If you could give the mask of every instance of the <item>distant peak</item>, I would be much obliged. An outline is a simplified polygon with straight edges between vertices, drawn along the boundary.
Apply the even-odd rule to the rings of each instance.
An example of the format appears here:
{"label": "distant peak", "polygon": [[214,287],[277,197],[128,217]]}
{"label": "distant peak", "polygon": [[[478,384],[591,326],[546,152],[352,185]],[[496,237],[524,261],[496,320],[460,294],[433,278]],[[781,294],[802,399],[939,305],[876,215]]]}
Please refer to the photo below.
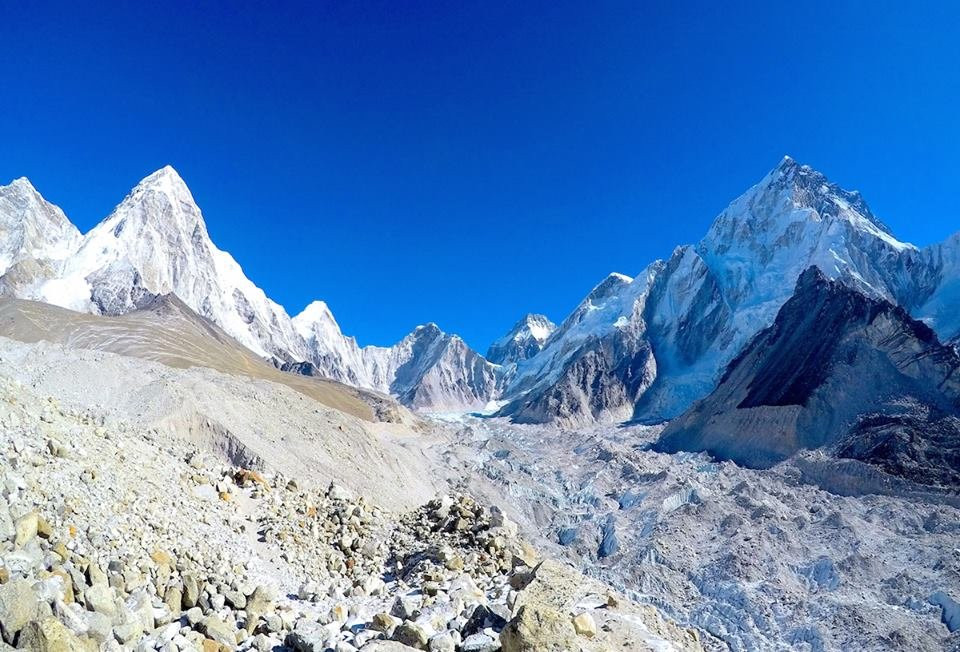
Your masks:
{"label": "distant peak", "polygon": [[0,187],[0,189],[5,188],[20,194],[30,194],[39,196],[39,193],[28,178],[23,176],[12,181],[8,186]]}
{"label": "distant peak", "polygon": [[418,326],[414,329],[414,333],[419,334],[430,334],[434,333],[438,334],[442,334],[443,332],[435,322],[429,322]]}
{"label": "distant peak", "polygon": [[[777,222],[759,218],[757,214],[770,217],[770,207],[775,207],[785,202],[787,208],[809,208],[815,218],[829,220],[840,219],[848,222],[857,228],[894,242],[890,229],[874,215],[859,191],[846,190],[830,180],[822,173],[809,165],[801,164],[789,156],[785,157],[757,184],[731,203],[711,228],[712,233],[719,227],[724,232],[729,227],[731,218],[741,222],[745,220],[754,224],[753,229],[760,227],[767,228]],[[907,246],[899,242],[897,246]]]}
{"label": "distant peak", "polygon": [[20,187],[26,187],[34,190],[34,187],[30,180],[26,176],[22,176],[13,180],[10,185]]}
{"label": "distant peak", "polygon": [[588,299],[594,301],[605,298],[624,286],[629,285],[633,282],[633,278],[620,273],[612,272],[592,290],[588,296]]}
{"label": "distant peak", "polygon": [[158,191],[173,197],[194,203],[193,197],[184,181],[177,171],[171,165],[166,165],[142,179],[130,194],[134,195],[139,191]]}
{"label": "distant peak", "polygon": [[332,313],[328,306],[324,301],[318,300],[314,300],[309,304],[297,315],[293,318],[295,322],[309,323],[313,323],[321,321],[334,321]]}

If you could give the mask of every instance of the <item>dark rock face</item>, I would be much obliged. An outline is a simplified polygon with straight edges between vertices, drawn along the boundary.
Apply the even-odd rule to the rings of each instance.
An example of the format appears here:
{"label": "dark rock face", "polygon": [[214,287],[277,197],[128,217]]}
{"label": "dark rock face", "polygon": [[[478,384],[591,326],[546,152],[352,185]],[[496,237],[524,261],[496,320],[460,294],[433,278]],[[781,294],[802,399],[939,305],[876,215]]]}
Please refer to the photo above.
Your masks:
{"label": "dark rock face", "polygon": [[838,281],[828,280],[814,267],[800,275],[794,295],[782,306],[773,325],[759,333],[726,369],[716,390],[666,427],[656,447],[664,451],[703,451],[747,466],[768,467],[803,449],[827,447],[839,456],[864,461],[911,480],[938,483],[954,482],[960,451],[957,414],[960,401],[960,360],[954,347],[941,344],[928,326],[910,318],[903,309],[880,299],[868,298]]}
{"label": "dark rock face", "polygon": [[836,455],[841,458],[859,460],[876,466],[888,473],[918,483],[960,487],[960,418],[918,408],[915,413],[894,415],[872,415],[862,418],[836,447]]}
{"label": "dark rock face", "polygon": [[655,379],[653,354],[648,343],[642,339],[618,335],[588,340],[581,352],[571,358],[557,382],[547,387],[543,392],[524,397],[509,404],[504,408],[503,413],[512,415],[515,422],[522,423],[541,423],[554,420],[569,422],[610,420],[609,415],[619,415],[621,421],[629,417],[633,405]]}

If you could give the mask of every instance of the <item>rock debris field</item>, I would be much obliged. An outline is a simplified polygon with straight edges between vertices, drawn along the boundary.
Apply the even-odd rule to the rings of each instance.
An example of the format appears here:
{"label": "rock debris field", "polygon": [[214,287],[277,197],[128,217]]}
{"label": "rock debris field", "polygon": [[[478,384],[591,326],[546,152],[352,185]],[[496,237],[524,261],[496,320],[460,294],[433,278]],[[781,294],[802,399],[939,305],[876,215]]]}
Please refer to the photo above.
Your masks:
{"label": "rock debris field", "polygon": [[1,649],[67,650],[295,650],[305,652],[367,650],[389,652],[408,650],[461,651],[701,649],[697,632],[666,620],[651,606],[637,604],[562,562],[546,558],[519,536],[517,526],[498,508],[459,493],[442,494],[412,510],[387,510],[339,485],[288,477],[278,471],[242,469],[185,441],[83,409],[67,407],[7,377],[0,388],[0,611]]}

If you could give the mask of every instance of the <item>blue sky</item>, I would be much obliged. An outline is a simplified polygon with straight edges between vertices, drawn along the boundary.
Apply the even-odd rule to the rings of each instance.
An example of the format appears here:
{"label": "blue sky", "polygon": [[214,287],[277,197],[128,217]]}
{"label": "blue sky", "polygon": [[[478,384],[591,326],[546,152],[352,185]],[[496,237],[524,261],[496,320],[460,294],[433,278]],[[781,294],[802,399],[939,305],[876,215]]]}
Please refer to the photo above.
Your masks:
{"label": "blue sky", "polygon": [[249,277],[294,314],[315,297],[327,300],[344,329],[364,343],[391,344],[417,324],[432,320],[482,350],[525,312],[542,312],[558,321],[610,270],[634,275],[678,244],[698,240],[718,212],[789,153],[847,188],[857,188],[900,238],[926,245],[960,228],[955,199],[960,173],[960,4],[895,4],[805,1],[794,3],[496,2],[178,3],[22,3],[6,7],[0,33],[0,184],[25,174],[84,231],[103,218],[140,178],[167,163],[180,170],[203,210],[213,239],[237,258]]}

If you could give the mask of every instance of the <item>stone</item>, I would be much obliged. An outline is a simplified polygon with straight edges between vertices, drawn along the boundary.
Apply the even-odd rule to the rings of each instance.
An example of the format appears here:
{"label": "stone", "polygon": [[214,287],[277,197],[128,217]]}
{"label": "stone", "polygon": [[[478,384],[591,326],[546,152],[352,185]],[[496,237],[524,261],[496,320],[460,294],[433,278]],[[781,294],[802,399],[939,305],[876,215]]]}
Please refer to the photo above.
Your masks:
{"label": "stone", "polygon": [[545,605],[528,605],[521,606],[513,618],[504,628],[500,634],[500,641],[503,652],[538,652],[552,650],[574,650],[579,649],[575,630],[570,620],[557,610]]}
{"label": "stone", "polygon": [[199,602],[200,592],[202,587],[194,574],[190,573],[185,573],[182,577],[183,582],[182,603],[182,609],[188,610],[196,606]]}
{"label": "stone", "polygon": [[88,567],[86,572],[88,581],[91,586],[102,585],[108,585],[108,579],[106,575],[99,565],[95,562],[91,562]]}
{"label": "stone", "polygon": [[185,617],[188,623],[191,627],[195,627],[203,618],[203,610],[199,607],[193,607],[185,612]]}
{"label": "stone", "polygon": [[226,604],[235,609],[245,609],[247,602],[246,598],[241,591],[232,589],[226,589],[223,594]]}
{"label": "stone", "polygon": [[94,612],[86,612],[84,615],[86,626],[87,635],[94,640],[97,644],[102,645],[113,640],[112,631],[112,623],[110,618],[103,614]]}
{"label": "stone", "polygon": [[259,619],[273,609],[274,603],[274,595],[272,590],[262,585],[257,587],[247,600],[245,610],[247,615],[247,619],[245,628],[248,633],[252,633]]}
{"label": "stone", "polygon": [[23,546],[38,535],[39,516],[34,510],[20,517],[15,524],[15,545],[19,547]]}
{"label": "stone", "polygon": [[29,582],[18,578],[0,586],[0,625],[7,640],[12,642],[16,634],[31,621],[39,618],[39,601],[36,593]]}
{"label": "stone", "polygon": [[117,608],[114,589],[104,584],[97,584],[88,588],[84,593],[84,598],[87,608],[92,611],[103,614],[111,618],[115,617],[117,613]]}
{"label": "stone", "polygon": [[232,649],[236,646],[237,641],[235,629],[216,616],[207,616],[198,624],[197,629],[208,638],[218,642]]}
{"label": "stone", "polygon": [[501,648],[500,643],[490,636],[483,633],[477,633],[469,636],[463,640],[460,648],[461,652],[495,652]]}
{"label": "stone", "polygon": [[164,603],[170,611],[179,613],[182,608],[182,599],[183,593],[179,586],[169,586],[166,591],[163,599]]}
{"label": "stone", "polygon": [[595,637],[597,633],[597,626],[591,614],[587,612],[583,612],[574,617],[572,621],[577,634],[589,638]]}
{"label": "stone", "polygon": [[416,649],[396,641],[376,640],[372,640],[361,647],[361,652],[411,652]]}
{"label": "stone", "polygon": [[51,616],[27,624],[21,632],[18,642],[18,647],[33,652],[93,652],[97,649],[97,645],[88,639],[81,639],[75,635],[57,619]]}
{"label": "stone", "polygon": [[0,542],[13,538],[16,534],[15,526],[10,514],[8,505],[5,499],[0,496]]}
{"label": "stone", "polygon": [[395,628],[391,638],[395,641],[416,649],[426,650],[429,640],[426,630],[420,625],[412,621],[407,620],[403,622]]}
{"label": "stone", "polygon": [[234,649],[234,647],[225,645],[222,643],[209,638],[204,638],[201,644],[202,652],[229,652]]}
{"label": "stone", "polygon": [[392,632],[401,622],[401,620],[385,612],[381,612],[374,615],[370,624],[370,628],[377,631],[383,632],[389,636]]}
{"label": "stone", "polygon": [[316,622],[312,622],[305,619],[301,619],[293,630],[287,635],[285,643],[287,647],[293,648],[294,652],[323,652],[329,647],[328,642],[331,637],[331,631],[326,627]]}
{"label": "stone", "polygon": [[143,625],[138,621],[133,621],[116,626],[113,630],[115,639],[122,645],[126,645],[138,638],[143,634]]}
{"label": "stone", "polygon": [[428,648],[430,652],[455,652],[456,646],[455,641],[449,632],[442,632],[430,637],[428,644]]}

